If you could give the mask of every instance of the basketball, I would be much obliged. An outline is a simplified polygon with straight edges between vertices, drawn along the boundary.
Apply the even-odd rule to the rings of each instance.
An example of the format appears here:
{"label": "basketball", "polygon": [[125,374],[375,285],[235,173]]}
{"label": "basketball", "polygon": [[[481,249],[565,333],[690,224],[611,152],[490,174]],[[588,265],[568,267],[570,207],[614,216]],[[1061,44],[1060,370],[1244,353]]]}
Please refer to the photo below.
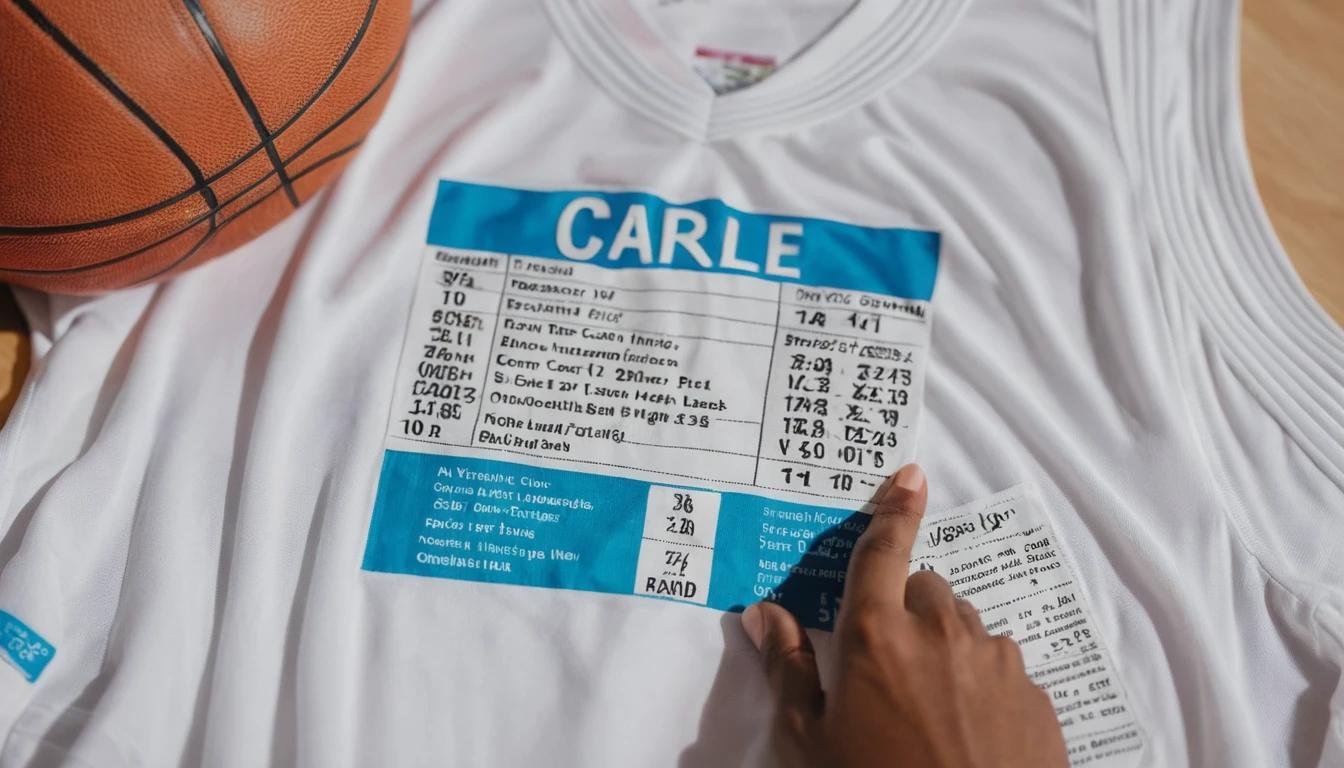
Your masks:
{"label": "basketball", "polygon": [[388,99],[408,27],[409,0],[123,0],[3,0],[0,4],[0,281],[51,292],[86,294],[162,280],[240,246],[282,220],[339,173],[354,155]]}

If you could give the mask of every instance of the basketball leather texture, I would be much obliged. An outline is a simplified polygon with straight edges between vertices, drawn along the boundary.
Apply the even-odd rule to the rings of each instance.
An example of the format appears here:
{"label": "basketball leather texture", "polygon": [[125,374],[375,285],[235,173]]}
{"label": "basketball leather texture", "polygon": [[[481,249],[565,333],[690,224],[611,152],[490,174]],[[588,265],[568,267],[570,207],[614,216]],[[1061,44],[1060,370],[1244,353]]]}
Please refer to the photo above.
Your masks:
{"label": "basketball leather texture", "polygon": [[408,0],[0,0],[0,281],[61,293],[91,293],[163,279],[244,244],[278,222],[335,176],[352,157],[384,106],[394,79],[409,20]]}

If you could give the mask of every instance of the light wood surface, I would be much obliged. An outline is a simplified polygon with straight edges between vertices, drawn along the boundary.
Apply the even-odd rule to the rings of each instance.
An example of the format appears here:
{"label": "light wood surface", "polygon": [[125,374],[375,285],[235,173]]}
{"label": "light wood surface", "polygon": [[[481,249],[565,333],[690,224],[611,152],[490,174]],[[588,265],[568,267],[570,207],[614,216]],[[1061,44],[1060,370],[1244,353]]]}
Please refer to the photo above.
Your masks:
{"label": "light wood surface", "polygon": [[1276,231],[1299,274],[1321,305],[1344,325],[1344,3],[1340,0],[1244,0],[1242,36],[1243,119],[1257,184]]}
{"label": "light wood surface", "polygon": [[0,427],[4,424],[13,407],[29,368],[30,352],[26,330],[12,296],[5,286],[0,285]]}
{"label": "light wood surface", "polygon": [[[1242,81],[1245,127],[1257,183],[1278,236],[1309,289],[1328,312],[1344,325],[1344,0],[1244,0],[1242,38]],[[0,286],[0,425],[8,416],[29,367],[29,352],[25,332],[9,293]]]}

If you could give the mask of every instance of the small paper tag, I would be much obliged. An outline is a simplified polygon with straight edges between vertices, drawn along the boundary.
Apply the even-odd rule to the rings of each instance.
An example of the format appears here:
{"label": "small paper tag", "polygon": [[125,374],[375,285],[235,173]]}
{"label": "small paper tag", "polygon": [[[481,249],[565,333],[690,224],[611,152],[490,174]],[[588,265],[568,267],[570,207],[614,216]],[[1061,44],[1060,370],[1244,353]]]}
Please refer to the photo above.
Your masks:
{"label": "small paper tag", "polygon": [[718,95],[741,89],[759,82],[772,73],[777,67],[777,60],[772,56],[758,55],[712,48],[699,45],[695,50],[694,68]]}
{"label": "small paper tag", "polygon": [[948,581],[956,595],[973,603],[989,633],[1013,637],[1020,646],[1029,676],[1050,695],[1061,725],[1072,765],[1115,766],[1136,763],[1144,744],[1144,735],[1127,703],[1126,696],[1075,573],[1032,487],[1023,485],[925,519],[912,553],[912,570],[935,570]]}
{"label": "small paper tag", "polygon": [[55,654],[55,647],[21,621],[7,612],[0,610],[0,646],[3,650],[3,658],[20,672],[30,682],[36,681]]}

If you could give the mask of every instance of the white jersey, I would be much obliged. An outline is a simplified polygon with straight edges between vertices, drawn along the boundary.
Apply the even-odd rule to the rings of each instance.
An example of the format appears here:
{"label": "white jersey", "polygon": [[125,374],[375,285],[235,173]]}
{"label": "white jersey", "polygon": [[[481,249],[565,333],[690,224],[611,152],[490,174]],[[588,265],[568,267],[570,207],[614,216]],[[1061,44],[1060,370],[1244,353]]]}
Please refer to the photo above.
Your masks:
{"label": "white jersey", "polygon": [[764,760],[769,704],[757,660],[732,611],[767,596],[799,613],[825,656],[857,509],[884,474],[916,458],[931,477],[931,510],[916,556],[984,610],[989,627],[1021,640],[1033,676],[1052,693],[1076,765],[1315,766],[1344,764],[1344,335],[1309,300],[1266,224],[1243,151],[1236,80],[1236,4],[1223,2],[946,0],[682,3],[647,0],[443,0],[420,7],[387,111],[342,179],[318,200],[244,249],[166,283],[87,300],[18,293],[33,332],[34,370],[0,442],[0,660],[0,765],[737,765]]}

